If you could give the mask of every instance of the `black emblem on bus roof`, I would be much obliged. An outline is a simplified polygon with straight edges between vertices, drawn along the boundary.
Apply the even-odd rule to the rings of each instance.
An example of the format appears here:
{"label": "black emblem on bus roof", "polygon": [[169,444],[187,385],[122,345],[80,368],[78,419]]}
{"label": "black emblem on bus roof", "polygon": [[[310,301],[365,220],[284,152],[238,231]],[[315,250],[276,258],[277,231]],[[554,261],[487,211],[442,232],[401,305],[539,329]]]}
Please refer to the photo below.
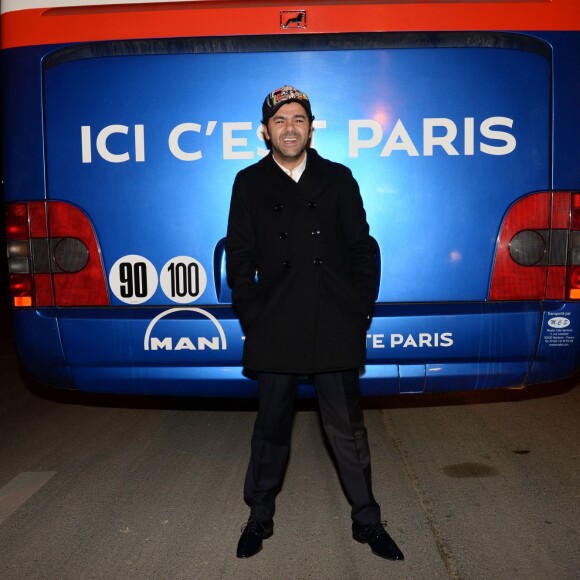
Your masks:
{"label": "black emblem on bus roof", "polygon": [[306,10],[295,10],[293,11],[280,11],[280,26],[282,29],[297,28],[306,29]]}

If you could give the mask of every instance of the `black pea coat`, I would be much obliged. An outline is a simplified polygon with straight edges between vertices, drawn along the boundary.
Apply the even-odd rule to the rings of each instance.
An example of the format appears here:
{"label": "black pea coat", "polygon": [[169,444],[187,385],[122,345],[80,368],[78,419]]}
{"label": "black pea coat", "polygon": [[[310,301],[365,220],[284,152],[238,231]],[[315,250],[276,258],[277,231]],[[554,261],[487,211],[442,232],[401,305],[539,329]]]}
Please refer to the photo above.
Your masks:
{"label": "black pea coat", "polygon": [[233,303],[245,332],[243,363],[246,368],[256,371],[307,374],[352,369],[364,364],[366,352],[366,332],[373,309],[376,290],[376,245],[370,234],[358,185],[347,167],[322,158],[314,149],[308,149],[306,169],[297,184],[274,161],[271,154],[237,174],[233,187],[226,242],[227,273],[232,289]]}

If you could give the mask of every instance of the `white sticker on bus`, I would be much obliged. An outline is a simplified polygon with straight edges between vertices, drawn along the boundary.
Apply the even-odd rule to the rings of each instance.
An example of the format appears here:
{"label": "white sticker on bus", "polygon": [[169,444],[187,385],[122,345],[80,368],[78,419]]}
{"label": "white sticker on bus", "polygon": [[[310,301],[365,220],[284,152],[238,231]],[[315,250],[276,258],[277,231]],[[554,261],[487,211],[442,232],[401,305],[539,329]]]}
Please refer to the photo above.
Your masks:
{"label": "white sticker on bus", "polygon": [[158,277],[156,269],[152,263],[145,257],[138,255],[128,255],[117,260],[111,269],[109,275],[109,284],[114,295],[123,302],[134,305],[143,303],[149,300],[154,294],[158,285]]}
{"label": "white sticker on bus", "polygon": [[191,303],[197,300],[204,292],[207,284],[207,275],[201,263],[193,258],[186,256],[178,256],[170,260],[163,266],[160,276],[160,285],[163,291],[168,298],[175,302],[183,304]]}
{"label": "white sticker on bus", "polygon": [[550,318],[548,321],[548,325],[553,328],[565,328],[569,326],[570,325],[570,321],[567,317],[558,316],[556,317]]}

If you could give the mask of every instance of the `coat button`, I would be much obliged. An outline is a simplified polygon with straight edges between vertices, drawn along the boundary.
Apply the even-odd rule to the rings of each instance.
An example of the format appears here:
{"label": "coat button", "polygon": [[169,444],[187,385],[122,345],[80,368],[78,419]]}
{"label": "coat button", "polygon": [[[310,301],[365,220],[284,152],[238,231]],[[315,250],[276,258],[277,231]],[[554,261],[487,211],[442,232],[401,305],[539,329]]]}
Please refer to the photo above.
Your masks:
{"label": "coat button", "polygon": [[285,240],[288,236],[288,233],[286,232],[280,232],[279,237],[281,240]]}
{"label": "coat button", "polygon": [[308,203],[308,207],[311,209],[315,209],[317,207],[317,203],[314,201],[309,201]]}
{"label": "coat button", "polygon": [[293,265],[292,264],[291,260],[285,260],[283,264],[285,268],[289,268]]}
{"label": "coat button", "polygon": [[321,233],[321,231],[317,229],[311,232],[311,236],[316,237],[318,237]]}
{"label": "coat button", "polygon": [[283,210],[284,207],[282,203],[278,203],[274,206],[274,210],[278,212]]}
{"label": "coat button", "polygon": [[318,258],[316,258],[313,260],[313,264],[316,266],[321,266],[323,263],[322,259]]}

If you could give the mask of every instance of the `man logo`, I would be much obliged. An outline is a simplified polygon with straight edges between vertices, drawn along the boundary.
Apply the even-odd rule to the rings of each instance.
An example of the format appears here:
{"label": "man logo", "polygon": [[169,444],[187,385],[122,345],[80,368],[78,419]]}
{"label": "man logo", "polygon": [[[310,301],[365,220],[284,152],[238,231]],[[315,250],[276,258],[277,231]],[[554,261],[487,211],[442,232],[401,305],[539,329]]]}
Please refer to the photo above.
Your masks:
{"label": "man logo", "polygon": [[280,11],[280,26],[282,29],[297,28],[306,29],[306,10],[298,10],[296,11]]}
{"label": "man logo", "polygon": [[[144,339],[144,351],[164,350],[171,351],[186,350],[190,351],[211,350],[227,350],[227,342],[225,333],[219,321],[210,313],[200,308],[194,307],[185,307],[181,308],[172,308],[163,312],[154,318],[149,324],[146,331]],[[175,324],[172,329],[176,331],[170,334],[159,337],[151,336],[155,328],[161,320],[175,313],[183,313],[190,312],[200,315],[211,322],[215,328],[216,334],[205,332],[200,336],[176,336],[183,327],[182,325]],[[195,328],[199,327],[196,323]]]}

